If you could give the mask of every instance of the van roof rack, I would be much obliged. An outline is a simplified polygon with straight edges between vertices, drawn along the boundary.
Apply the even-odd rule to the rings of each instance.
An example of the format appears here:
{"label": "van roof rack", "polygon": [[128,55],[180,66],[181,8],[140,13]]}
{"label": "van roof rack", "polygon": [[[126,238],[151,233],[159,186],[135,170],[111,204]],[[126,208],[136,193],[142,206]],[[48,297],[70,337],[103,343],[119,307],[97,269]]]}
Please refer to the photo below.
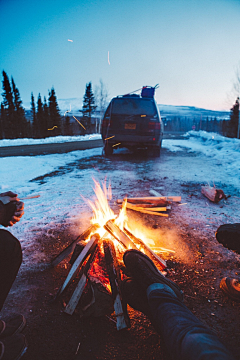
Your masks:
{"label": "van roof rack", "polygon": [[141,91],[141,97],[154,97],[155,91],[155,89],[159,87],[159,84],[158,84],[153,87],[151,86],[142,86],[142,88],[138,89],[126,94],[122,95],[123,97],[132,96],[139,96],[140,98],[140,95],[134,93]]}

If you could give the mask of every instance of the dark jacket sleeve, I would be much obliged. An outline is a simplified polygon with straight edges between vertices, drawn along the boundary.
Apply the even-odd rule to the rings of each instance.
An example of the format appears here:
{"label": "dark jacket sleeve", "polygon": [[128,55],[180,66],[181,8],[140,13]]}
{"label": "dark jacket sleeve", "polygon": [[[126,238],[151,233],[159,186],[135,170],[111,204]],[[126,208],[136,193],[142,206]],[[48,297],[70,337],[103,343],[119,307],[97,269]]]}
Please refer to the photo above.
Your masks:
{"label": "dark jacket sleeve", "polygon": [[1,223],[1,226],[4,221],[6,215],[6,211],[4,205],[2,201],[0,201],[0,225]]}

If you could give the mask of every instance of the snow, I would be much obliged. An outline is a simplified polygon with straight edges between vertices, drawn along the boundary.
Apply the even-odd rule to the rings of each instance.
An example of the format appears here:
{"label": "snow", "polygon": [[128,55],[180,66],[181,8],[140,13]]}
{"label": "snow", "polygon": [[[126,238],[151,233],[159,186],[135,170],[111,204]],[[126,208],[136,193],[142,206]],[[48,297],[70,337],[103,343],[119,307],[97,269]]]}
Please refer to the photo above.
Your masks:
{"label": "snow", "polygon": [[[189,153],[199,152],[205,155],[209,158],[214,159],[219,165],[224,163],[224,172],[219,172],[217,175],[218,180],[222,177],[226,178],[226,173],[228,176],[228,181],[235,187],[239,188],[240,184],[240,140],[227,138],[215,133],[211,133],[203,131],[191,131],[185,134],[189,141],[181,140],[164,140],[163,147],[167,148],[173,152],[180,151],[187,147]],[[206,169],[207,171],[205,174],[202,167],[200,173],[200,169],[195,169],[198,173],[197,178],[201,181],[205,180],[209,177],[208,174],[211,173],[211,169]],[[214,182],[216,175],[212,174],[209,181]],[[190,173],[186,172],[183,172],[183,176],[185,177]],[[224,183],[224,178],[220,180]]]}
{"label": "snow", "polygon": [[42,139],[22,138],[24,139],[6,139],[0,140],[0,147],[16,146],[23,145],[34,145],[38,144],[55,143],[71,142],[76,141],[83,141],[99,139],[101,138],[101,134],[92,134],[90,135],[69,136],[63,136],[49,137]]}
{"label": "snow", "polygon": [[[62,225],[72,223],[79,232],[79,221],[81,214],[89,218],[92,213],[80,195],[92,199],[94,185],[91,178],[97,171],[91,163],[91,158],[102,156],[102,148],[95,149],[74,151],[69,153],[34,156],[0,157],[0,192],[11,190],[17,192],[20,198],[32,195],[40,195],[40,197],[24,201],[25,205],[25,213],[20,222],[8,229],[21,241],[23,248],[31,247],[34,241],[34,237],[44,231],[50,236],[52,230],[58,222]],[[202,167],[198,161],[192,161],[191,171],[187,171],[184,165],[184,157],[181,164],[175,164],[173,155],[171,165],[179,169],[171,173],[172,179],[176,178],[180,182],[193,181],[214,183],[215,176],[219,182],[234,187],[239,197],[240,191],[240,140],[226,138],[215,133],[211,133],[191,131],[185,135],[185,140],[164,139],[162,147],[173,153],[185,150],[190,154],[201,154],[200,159],[204,159]],[[35,143],[71,141],[86,139],[86,137],[60,137],[36,140],[32,139],[0,140],[0,146],[9,146]],[[62,169],[71,168],[71,163],[81,162],[85,160],[86,166],[83,172],[76,167],[69,171],[62,171]],[[164,164],[156,162],[157,171],[170,164]],[[218,165],[225,169],[216,174],[216,169]],[[35,250],[34,258],[42,257]],[[97,134],[93,134],[94,138],[101,137]],[[31,260],[24,259],[26,264]],[[213,161],[216,166],[212,168]],[[193,202],[193,207],[198,205]]]}

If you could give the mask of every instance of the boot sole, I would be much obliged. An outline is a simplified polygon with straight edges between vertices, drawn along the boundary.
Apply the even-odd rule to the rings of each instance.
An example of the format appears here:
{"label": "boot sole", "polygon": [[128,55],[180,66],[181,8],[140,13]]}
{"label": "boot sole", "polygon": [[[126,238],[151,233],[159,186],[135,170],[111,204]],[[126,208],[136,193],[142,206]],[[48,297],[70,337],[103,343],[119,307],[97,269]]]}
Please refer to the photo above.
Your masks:
{"label": "boot sole", "polygon": [[130,251],[125,252],[123,258],[125,264],[125,258],[126,258],[128,254],[133,253],[137,254],[142,261],[149,267],[150,271],[159,278],[159,283],[164,284],[170,287],[174,292],[180,301],[183,301],[183,293],[182,291],[175,283],[168,279],[166,279],[156,267],[152,260],[146,255],[139,251],[134,249],[128,250]]}

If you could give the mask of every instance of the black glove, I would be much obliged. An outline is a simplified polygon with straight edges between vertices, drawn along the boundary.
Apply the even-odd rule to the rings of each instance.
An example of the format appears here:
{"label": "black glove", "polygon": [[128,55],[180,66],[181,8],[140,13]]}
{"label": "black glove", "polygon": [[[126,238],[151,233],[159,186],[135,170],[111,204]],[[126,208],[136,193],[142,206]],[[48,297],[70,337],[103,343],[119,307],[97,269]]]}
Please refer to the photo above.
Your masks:
{"label": "black glove", "polygon": [[17,201],[11,201],[4,205],[0,200],[0,224],[6,227],[9,226],[9,223],[16,210]]}

